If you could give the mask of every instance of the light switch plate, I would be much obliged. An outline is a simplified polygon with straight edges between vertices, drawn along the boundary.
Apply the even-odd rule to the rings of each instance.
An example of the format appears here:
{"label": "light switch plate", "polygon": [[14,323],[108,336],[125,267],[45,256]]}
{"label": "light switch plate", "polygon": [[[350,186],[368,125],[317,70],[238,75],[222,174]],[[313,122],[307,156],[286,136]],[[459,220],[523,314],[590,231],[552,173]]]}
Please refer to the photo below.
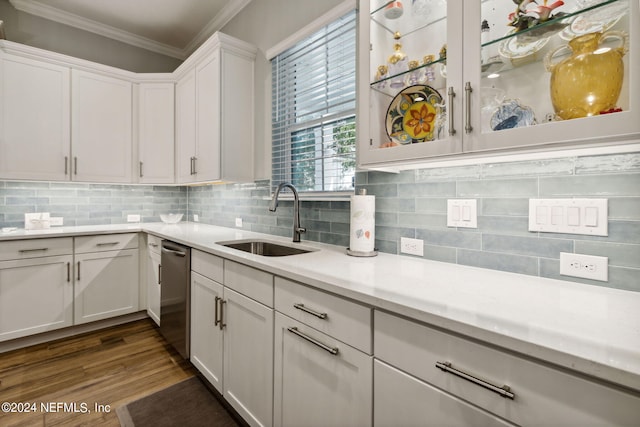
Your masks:
{"label": "light switch plate", "polygon": [[477,199],[449,199],[447,202],[447,227],[477,228]]}
{"label": "light switch plate", "polygon": [[608,236],[608,199],[591,199],[583,198],[559,199],[529,199],[529,231],[538,231],[556,233]]}

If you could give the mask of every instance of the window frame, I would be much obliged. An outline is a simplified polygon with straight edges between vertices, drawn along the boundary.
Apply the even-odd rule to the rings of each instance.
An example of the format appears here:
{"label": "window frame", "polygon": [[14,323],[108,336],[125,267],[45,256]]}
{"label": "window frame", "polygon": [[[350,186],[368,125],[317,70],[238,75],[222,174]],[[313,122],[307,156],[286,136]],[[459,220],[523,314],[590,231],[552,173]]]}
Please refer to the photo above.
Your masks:
{"label": "window frame", "polygon": [[[333,112],[300,124],[291,124],[285,129],[284,148],[285,157],[290,158],[293,148],[293,138],[296,132],[303,132],[307,130],[320,133],[320,137],[316,139],[316,144],[308,147],[322,147],[323,155],[315,158],[315,162],[320,162],[324,165],[333,156],[325,156],[327,144],[323,141],[328,129],[339,127],[341,122],[346,119],[347,123],[353,128],[353,137],[352,154],[344,156],[348,162],[350,156],[353,160],[353,176],[350,188],[342,190],[323,190],[327,182],[324,175],[321,181],[322,190],[299,190],[300,197],[304,199],[323,200],[333,200],[348,199],[354,192],[357,167],[356,151],[357,147],[356,131],[357,127],[357,69],[358,34],[357,30],[358,12],[355,0],[348,0],[340,4],[293,35],[267,51],[267,58],[273,68],[272,60],[282,53],[348,14],[353,12],[355,25],[353,32],[355,49],[354,56],[354,89],[353,98],[348,100],[352,107],[347,109]],[[273,70],[271,75],[272,89],[270,93],[272,110],[269,116],[271,142],[270,153],[271,160],[270,181],[272,192],[280,182],[274,182],[274,119],[276,104],[275,98]],[[291,173],[291,162],[289,166],[281,168],[289,177]],[[316,178],[315,183],[319,183]]]}

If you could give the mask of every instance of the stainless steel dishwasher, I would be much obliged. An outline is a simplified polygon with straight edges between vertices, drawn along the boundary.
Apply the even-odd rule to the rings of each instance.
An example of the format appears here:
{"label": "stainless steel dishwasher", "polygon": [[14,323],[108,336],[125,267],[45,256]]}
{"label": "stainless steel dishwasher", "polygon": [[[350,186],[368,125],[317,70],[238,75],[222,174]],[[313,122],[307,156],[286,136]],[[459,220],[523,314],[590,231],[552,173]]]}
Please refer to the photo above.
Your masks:
{"label": "stainless steel dishwasher", "polygon": [[161,251],[161,297],[160,320],[160,331],[165,338],[185,359],[189,359],[190,338],[190,248],[167,240],[163,240]]}

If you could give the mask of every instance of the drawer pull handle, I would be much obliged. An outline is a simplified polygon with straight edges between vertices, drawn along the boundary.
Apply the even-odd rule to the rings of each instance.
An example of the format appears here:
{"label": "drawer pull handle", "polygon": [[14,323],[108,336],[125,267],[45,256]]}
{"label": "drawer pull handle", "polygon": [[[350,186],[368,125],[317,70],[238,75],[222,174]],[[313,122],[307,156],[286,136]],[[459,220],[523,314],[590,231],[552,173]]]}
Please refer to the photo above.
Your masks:
{"label": "drawer pull handle", "polygon": [[328,316],[327,313],[321,313],[319,312],[306,307],[301,303],[297,303],[292,306],[297,309],[317,317],[321,319],[327,319]]}
{"label": "drawer pull handle", "polygon": [[149,243],[149,246],[155,248],[157,248],[159,245],[156,243]]}
{"label": "drawer pull handle", "polygon": [[515,395],[511,390],[509,386],[505,385],[500,387],[481,379],[457,369],[452,367],[452,364],[449,362],[439,362],[437,361],[435,366],[445,372],[448,372],[459,377],[467,380],[490,390],[500,395],[505,398],[514,399]]}
{"label": "drawer pull handle", "polygon": [[99,247],[104,246],[113,246],[118,244],[120,242],[106,242],[102,243],[98,243],[95,245]]}
{"label": "drawer pull handle", "polygon": [[19,250],[19,253],[27,253],[31,252],[46,251],[49,249],[47,248],[35,248],[33,249],[23,249]]}
{"label": "drawer pull handle", "polygon": [[338,347],[331,347],[305,334],[299,331],[297,327],[288,327],[287,330],[292,333],[306,340],[328,352],[334,355],[338,355],[339,351]]}

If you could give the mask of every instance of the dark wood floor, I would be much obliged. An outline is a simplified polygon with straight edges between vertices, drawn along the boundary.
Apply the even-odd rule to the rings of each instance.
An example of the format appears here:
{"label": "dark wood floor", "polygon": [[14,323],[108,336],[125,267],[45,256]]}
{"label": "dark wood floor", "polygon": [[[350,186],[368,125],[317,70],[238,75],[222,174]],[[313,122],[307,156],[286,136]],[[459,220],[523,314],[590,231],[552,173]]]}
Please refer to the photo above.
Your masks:
{"label": "dark wood floor", "polygon": [[[0,402],[14,402],[19,405],[23,404],[36,405],[36,411],[27,413],[6,413],[0,410],[0,426],[77,426],[92,425],[119,426],[116,408],[162,389],[195,375],[195,369],[167,344],[152,321],[147,319],[127,324],[35,346],[0,354]],[[42,404],[58,408],[60,412],[42,411]],[[97,412],[96,405],[103,405]]]}

